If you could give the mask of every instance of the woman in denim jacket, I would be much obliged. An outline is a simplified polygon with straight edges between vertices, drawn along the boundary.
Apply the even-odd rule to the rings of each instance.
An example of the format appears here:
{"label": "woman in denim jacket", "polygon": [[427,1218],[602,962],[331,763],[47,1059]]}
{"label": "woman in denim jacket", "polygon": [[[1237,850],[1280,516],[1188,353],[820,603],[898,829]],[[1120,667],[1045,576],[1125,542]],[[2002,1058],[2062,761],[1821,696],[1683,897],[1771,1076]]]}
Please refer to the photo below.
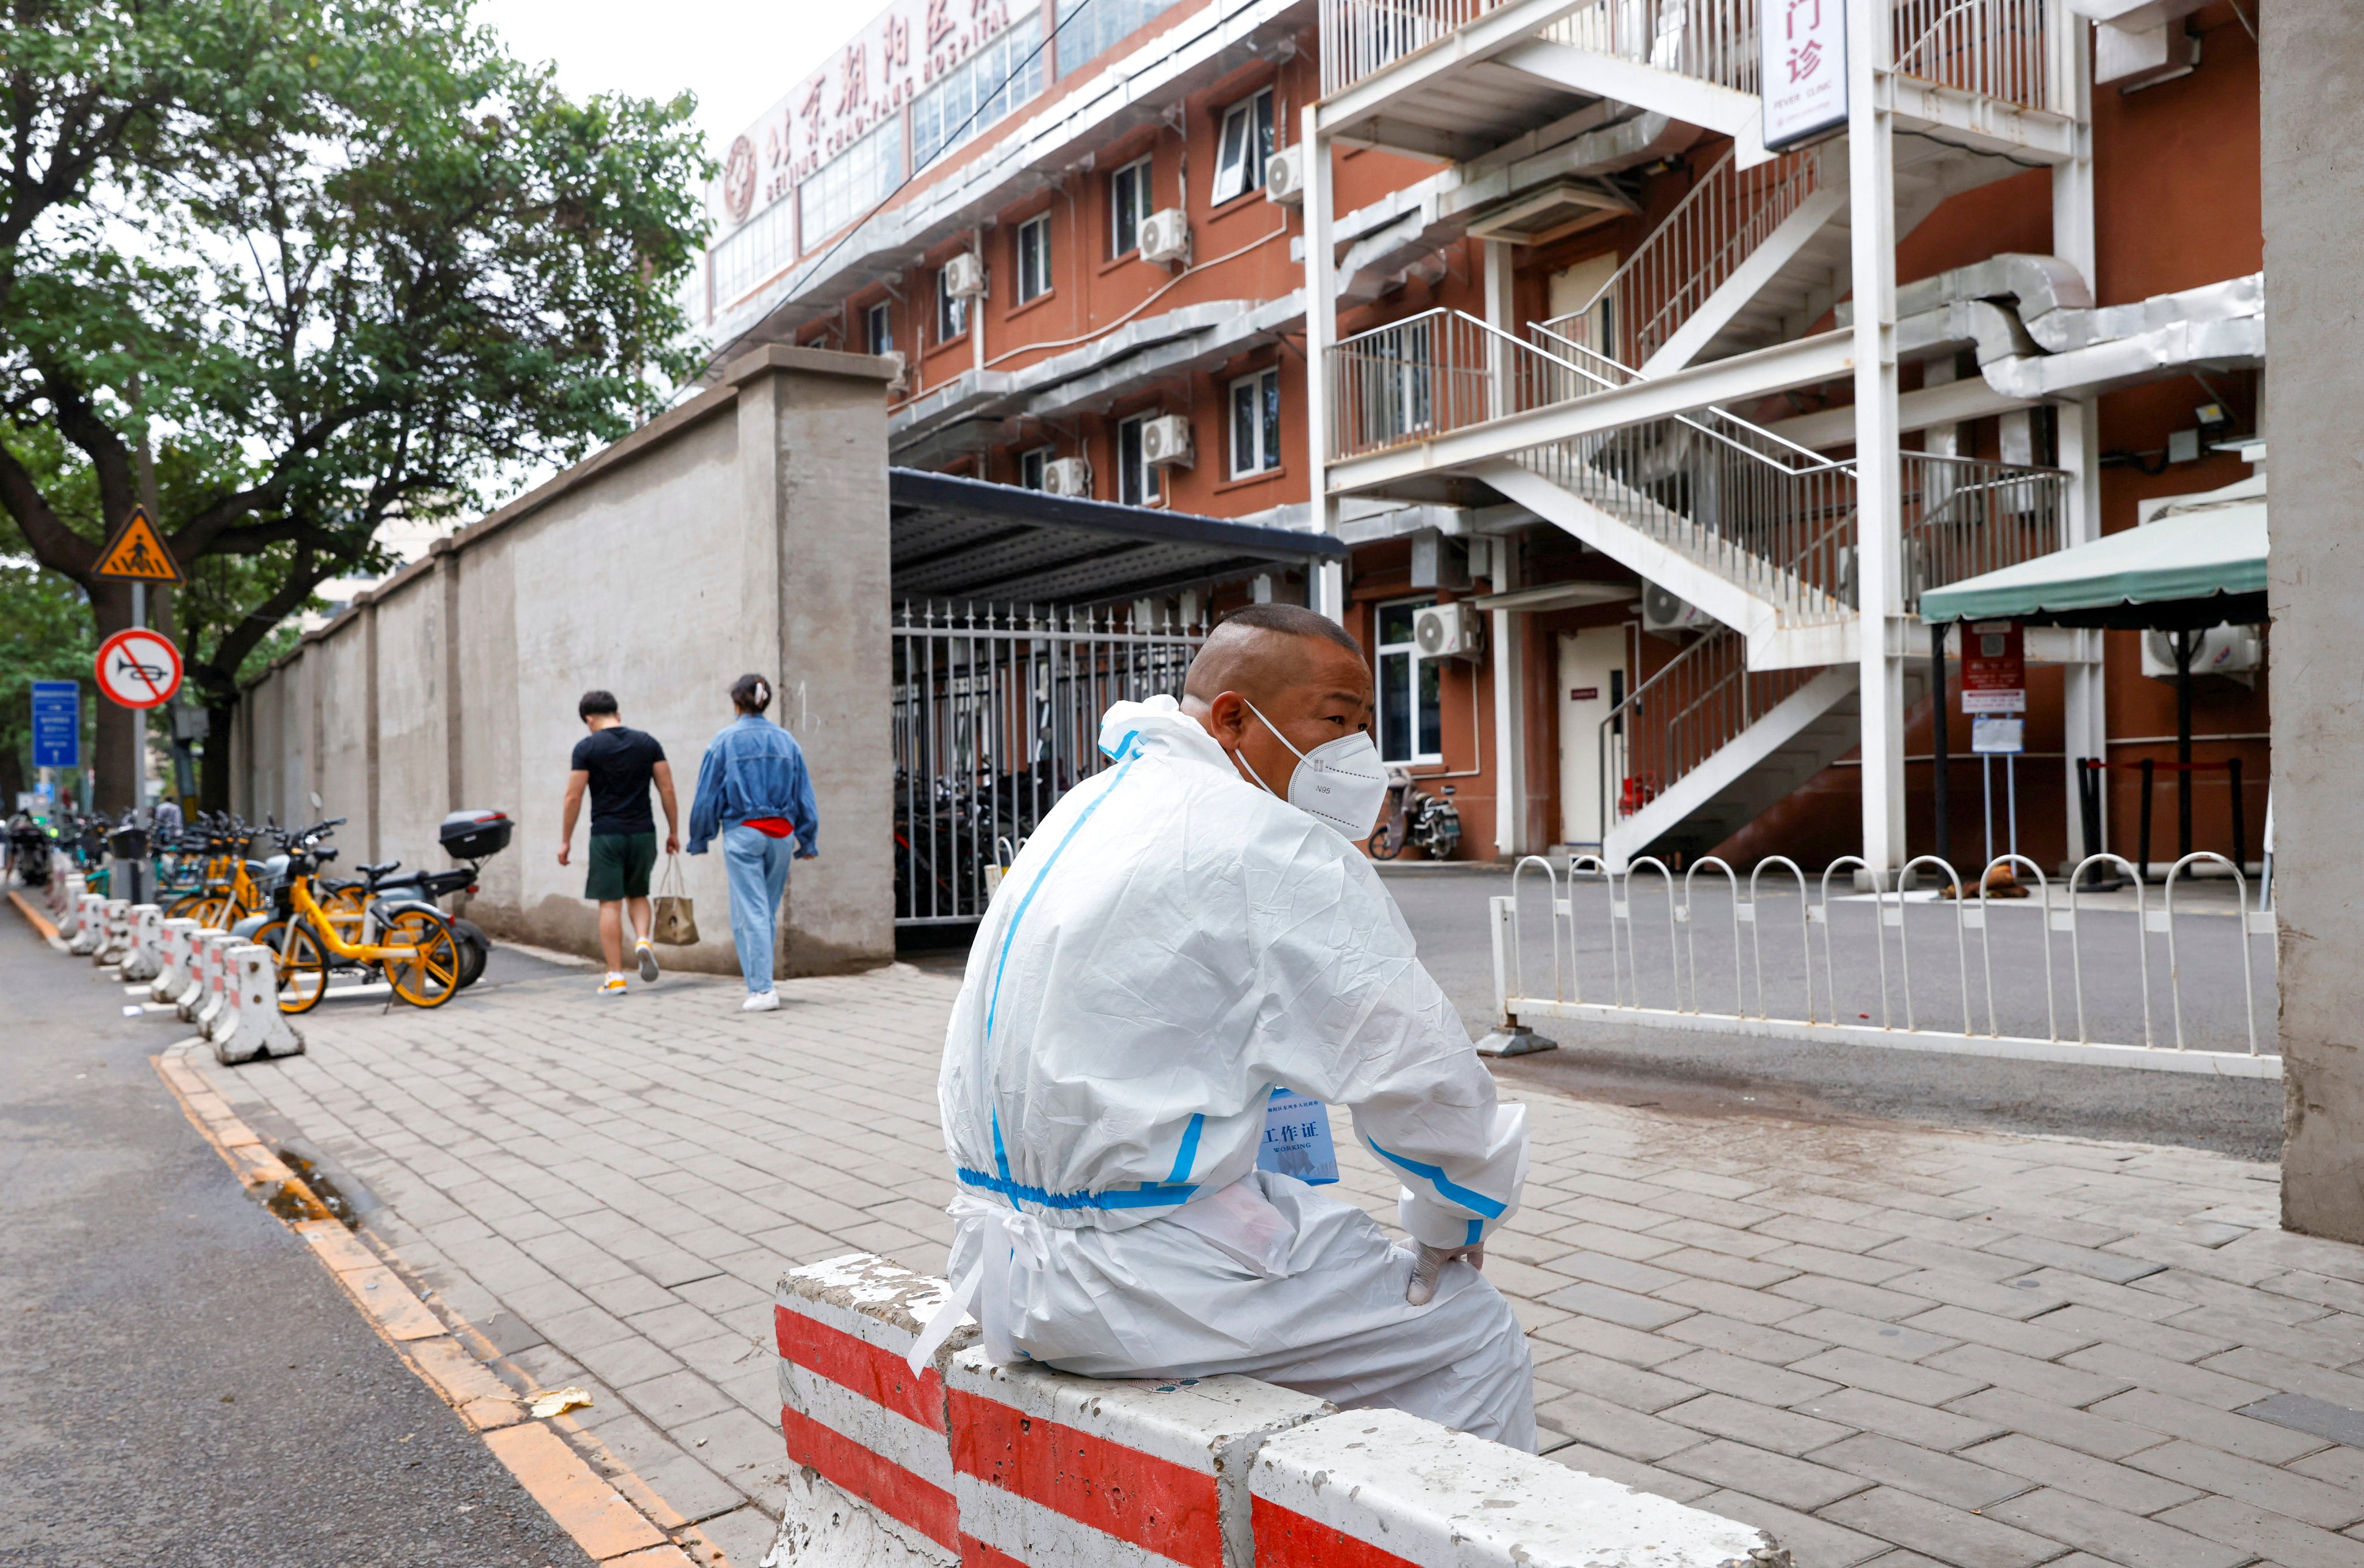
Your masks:
{"label": "woman in denim jacket", "polygon": [[816,804],[801,750],[790,733],[764,717],[773,692],[765,679],[751,673],[736,681],[730,692],[738,717],[714,738],[703,757],[690,818],[688,853],[702,854],[719,832],[729,882],[732,934],[749,994],[742,1008],[749,1012],[776,1009],[779,1004],[774,985],[776,920],[788,876],[790,858],[808,859],[818,855]]}

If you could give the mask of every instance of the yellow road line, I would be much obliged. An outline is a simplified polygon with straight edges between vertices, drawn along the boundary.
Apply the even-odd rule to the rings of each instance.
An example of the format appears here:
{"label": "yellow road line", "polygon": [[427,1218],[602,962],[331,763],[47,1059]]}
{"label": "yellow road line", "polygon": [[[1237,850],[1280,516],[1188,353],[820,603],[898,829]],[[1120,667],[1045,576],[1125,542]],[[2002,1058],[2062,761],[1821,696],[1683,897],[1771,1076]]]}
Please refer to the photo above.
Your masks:
{"label": "yellow road line", "polygon": [[45,942],[54,940],[58,935],[57,928],[29,902],[12,888],[7,894],[8,899],[41,937]]}
{"label": "yellow road line", "polygon": [[[617,1568],[731,1568],[724,1553],[571,1418],[529,1420],[520,1394],[487,1363],[498,1358],[488,1340],[447,1307],[439,1317],[381,1256],[332,1215],[306,1182],[253,1133],[184,1056],[198,1042],[191,1040],[151,1059],[190,1121],[229,1165],[240,1183],[298,1236],[365,1317],[427,1385],[455,1410],[523,1486],[595,1561]],[[11,893],[29,918],[39,918]]]}

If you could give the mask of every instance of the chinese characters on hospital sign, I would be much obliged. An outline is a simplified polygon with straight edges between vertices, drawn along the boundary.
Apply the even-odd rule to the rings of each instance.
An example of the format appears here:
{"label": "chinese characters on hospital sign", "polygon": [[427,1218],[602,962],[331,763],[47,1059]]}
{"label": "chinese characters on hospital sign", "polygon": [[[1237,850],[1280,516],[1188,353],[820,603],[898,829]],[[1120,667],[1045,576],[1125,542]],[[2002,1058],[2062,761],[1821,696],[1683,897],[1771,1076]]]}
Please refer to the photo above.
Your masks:
{"label": "chinese characters on hospital sign", "polygon": [[1972,719],[1972,750],[1975,754],[2015,754],[2024,749],[2026,685],[2024,628],[2016,621],[1971,622],[1961,628],[1963,665],[1961,707]]}
{"label": "chinese characters on hospital sign", "polygon": [[1763,107],[1763,139],[1767,150],[1778,150],[1845,125],[1848,117],[1847,68],[1847,0],[1762,0],[1760,14],[1760,82]]}

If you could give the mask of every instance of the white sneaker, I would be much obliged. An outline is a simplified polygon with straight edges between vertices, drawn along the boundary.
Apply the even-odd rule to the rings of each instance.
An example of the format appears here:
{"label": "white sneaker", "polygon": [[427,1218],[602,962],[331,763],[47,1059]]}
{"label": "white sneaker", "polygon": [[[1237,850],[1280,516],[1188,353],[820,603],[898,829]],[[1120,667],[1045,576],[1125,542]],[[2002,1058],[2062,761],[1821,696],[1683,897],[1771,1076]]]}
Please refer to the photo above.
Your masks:
{"label": "white sneaker", "polygon": [[639,973],[644,983],[652,984],[659,978],[659,965],[651,942],[642,938],[637,944],[637,952]]}
{"label": "white sneaker", "polygon": [[599,994],[603,996],[620,996],[625,995],[627,987],[626,978],[621,973],[608,972],[600,988]]}
{"label": "white sneaker", "polygon": [[775,1010],[779,1007],[780,1002],[775,990],[767,990],[763,992],[750,994],[742,1004],[742,1012],[759,1012]]}

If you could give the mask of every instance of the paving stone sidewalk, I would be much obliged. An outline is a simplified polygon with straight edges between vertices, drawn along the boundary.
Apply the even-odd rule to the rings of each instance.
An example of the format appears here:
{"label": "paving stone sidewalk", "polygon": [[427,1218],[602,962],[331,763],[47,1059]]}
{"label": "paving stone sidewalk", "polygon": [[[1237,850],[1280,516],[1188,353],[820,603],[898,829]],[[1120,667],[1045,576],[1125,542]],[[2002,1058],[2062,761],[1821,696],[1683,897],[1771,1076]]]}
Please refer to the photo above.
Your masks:
{"label": "paving stone sidewalk", "polygon": [[[1917,1129],[1692,1117],[1531,1094],[1536,1151],[1524,1208],[1492,1248],[1489,1273],[1515,1298],[1533,1343],[1546,1444],[1558,1461],[1766,1527],[1792,1548],[1799,1566],[2132,1568],[2364,1568],[2364,1251],[2279,1232],[2275,1168],[2185,1150]],[[575,977],[488,987],[434,1013],[331,1004],[307,1018],[308,1055],[206,1073],[263,1138],[317,1151],[362,1187],[371,1233],[542,1385],[583,1385],[596,1399],[577,1418],[743,1568],[761,1561],[784,1468],[768,1325],[771,1284],[786,1267],[861,1249],[941,1273],[949,1240],[946,1164],[933,1104],[936,1061],[954,980],[900,965],[868,976],[786,984],[779,1013],[742,1015],[737,984],[680,978],[608,1002]],[[1394,1184],[1344,1141],[1344,1194],[1391,1220]]]}

